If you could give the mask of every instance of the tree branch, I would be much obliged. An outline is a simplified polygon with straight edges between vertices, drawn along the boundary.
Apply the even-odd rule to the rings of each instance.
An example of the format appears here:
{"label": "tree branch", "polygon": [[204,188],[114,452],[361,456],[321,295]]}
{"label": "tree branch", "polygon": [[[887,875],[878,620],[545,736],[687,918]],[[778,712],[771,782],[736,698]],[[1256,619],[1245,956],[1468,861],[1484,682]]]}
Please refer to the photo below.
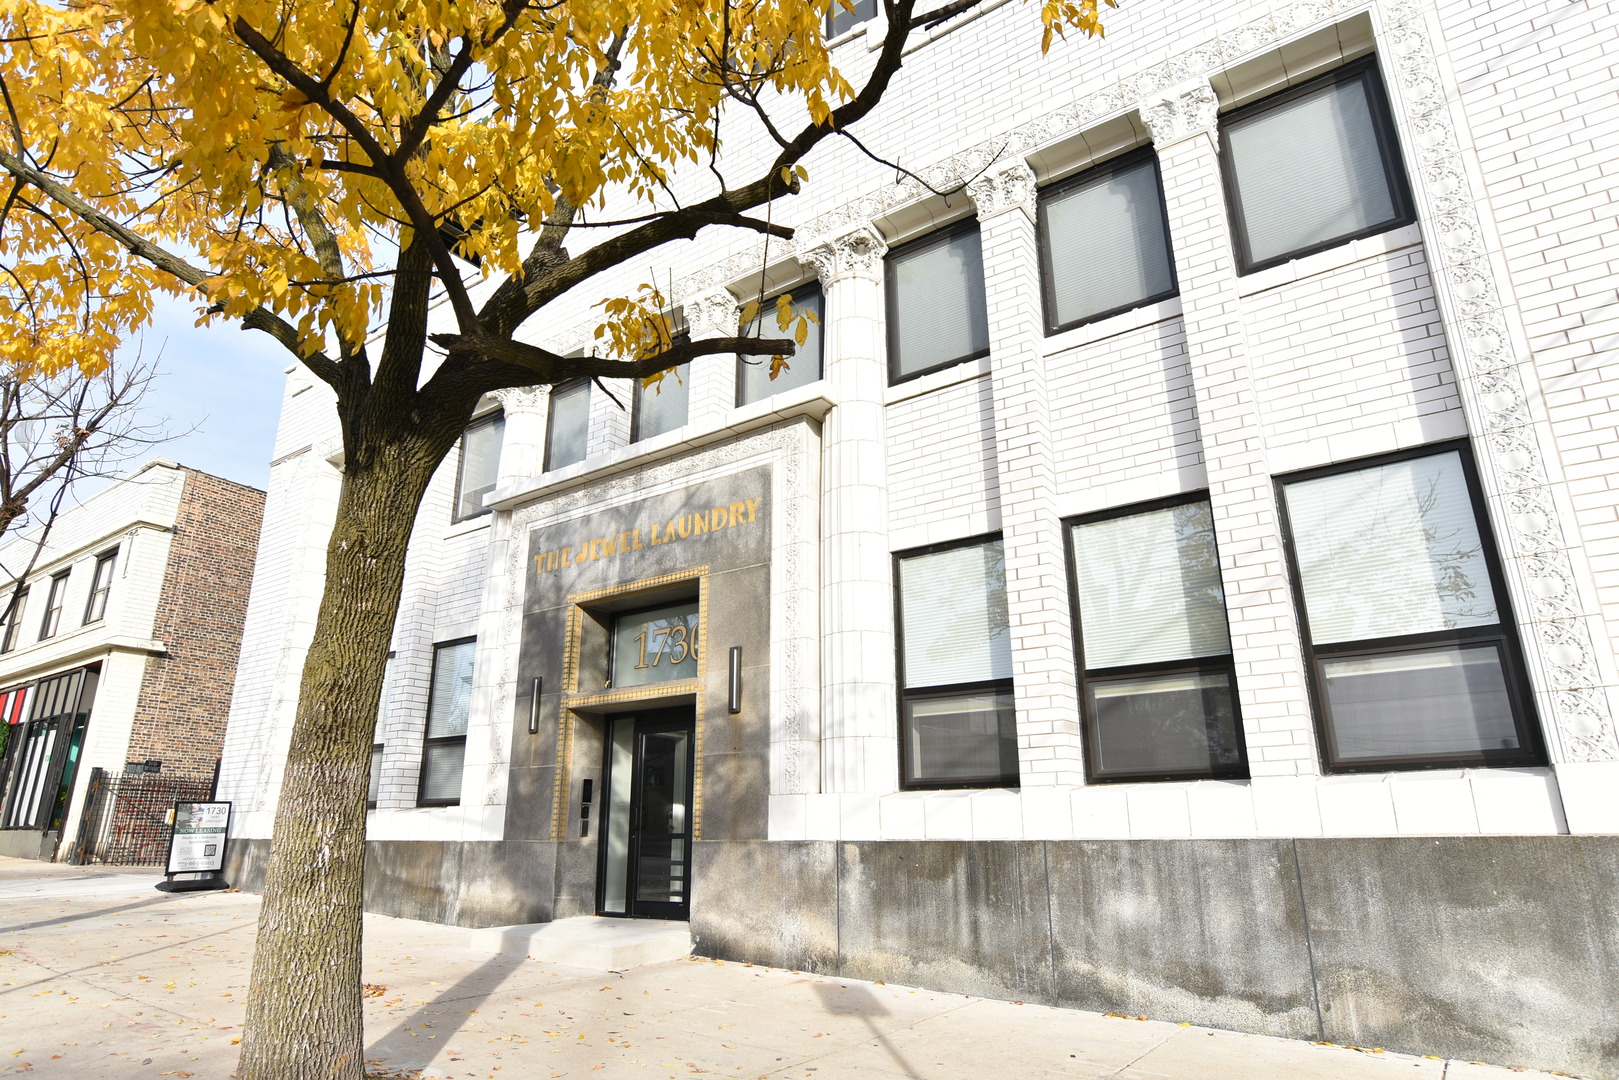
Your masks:
{"label": "tree branch", "polygon": [[727,337],[680,342],[647,357],[636,360],[614,360],[592,356],[565,357],[547,350],[510,339],[485,335],[473,337],[453,334],[430,334],[430,340],[453,352],[478,355],[519,367],[536,374],[535,383],[553,383],[583,377],[627,378],[644,377],[679,365],[699,356],[729,353],[745,355],[794,355],[797,344],[790,338]]}

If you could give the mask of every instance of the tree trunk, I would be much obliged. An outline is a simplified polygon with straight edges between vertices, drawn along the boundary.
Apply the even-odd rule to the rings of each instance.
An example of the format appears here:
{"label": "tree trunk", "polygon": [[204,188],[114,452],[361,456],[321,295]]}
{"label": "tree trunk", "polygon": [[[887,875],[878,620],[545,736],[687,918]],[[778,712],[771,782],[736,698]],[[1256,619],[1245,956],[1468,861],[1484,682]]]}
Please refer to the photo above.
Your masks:
{"label": "tree trunk", "polygon": [[251,978],[238,1077],[242,1080],[362,1080],[364,1074],[361,981],[361,928],[366,802],[371,748],[388,646],[398,610],[408,542],[427,483],[453,441],[416,434],[388,439],[361,468],[345,472],[335,525],[328,545],[325,584],[313,640],[302,674],[299,702],[277,810]]}

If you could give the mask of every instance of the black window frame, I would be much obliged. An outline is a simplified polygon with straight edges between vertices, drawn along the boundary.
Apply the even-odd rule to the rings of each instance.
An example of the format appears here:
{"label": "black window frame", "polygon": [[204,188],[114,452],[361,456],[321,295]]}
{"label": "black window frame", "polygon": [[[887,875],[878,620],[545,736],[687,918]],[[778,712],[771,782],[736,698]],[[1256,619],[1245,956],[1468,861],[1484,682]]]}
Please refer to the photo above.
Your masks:
{"label": "black window frame", "polygon": [[[888,381],[890,386],[899,385],[936,372],[989,356],[992,348],[987,332],[984,347],[912,372],[900,374],[898,368],[900,353],[898,338],[898,320],[893,317],[897,302],[896,296],[897,280],[890,268],[896,260],[934,246],[942,245],[959,236],[970,232],[980,234],[980,278],[983,279],[982,251],[980,223],[975,216],[969,216],[962,220],[939,228],[890,249],[884,259],[884,280]],[[987,324],[987,295],[985,305]]]}
{"label": "black window frame", "polygon": [[[553,387],[548,397],[546,433],[542,471],[548,471],[569,466],[589,458],[589,428],[588,411],[591,380],[587,378],[568,380]],[[586,447],[584,455],[576,461],[566,463],[561,465],[554,463],[553,436],[557,400],[560,395],[578,391],[582,387],[585,392],[587,407]]]}
{"label": "black window frame", "polygon": [[66,585],[71,572],[71,568],[53,573],[50,579],[50,589],[47,595],[46,608],[42,615],[38,640],[43,641],[56,636],[60,631],[60,618],[65,602]]}
{"label": "black window frame", "polygon": [[[90,592],[86,604],[82,625],[87,625],[104,619],[112,582],[112,575],[116,568],[118,549],[114,548],[97,556]],[[103,582],[104,570],[107,575]],[[98,598],[100,602],[99,610],[97,606]]]}
{"label": "black window frame", "polygon": [[1005,693],[1011,696],[1014,719],[1014,739],[1016,731],[1016,703],[1015,676],[1002,679],[925,686],[912,690],[907,687],[904,666],[905,647],[903,595],[901,585],[900,565],[903,560],[993,542],[1004,544],[1003,534],[999,531],[892,552],[891,558],[891,579],[893,583],[896,691],[896,733],[899,745],[899,773],[900,791],[1020,789],[1020,772],[989,777],[952,778],[941,780],[910,780],[911,771],[906,722],[906,705],[908,701],[951,697],[974,693]]}
{"label": "black window frame", "polygon": [[[1148,143],[1041,188],[1037,196],[1037,240],[1041,278],[1042,315],[1046,335],[1050,336],[1176,297],[1180,294],[1160,165],[1154,148]],[[1156,182],[1158,202],[1171,281],[1169,289],[1136,302],[1119,306],[1091,315],[1061,323],[1055,322],[1054,269],[1047,213],[1048,200],[1061,196],[1074,189],[1104,180],[1118,172],[1135,167],[1150,162]]]}
{"label": "black window frame", "polygon": [[6,622],[4,630],[0,632],[0,654],[9,653],[16,648],[31,586],[24,585],[15,595],[15,603],[10,617]]}
{"label": "black window frame", "polygon": [[[376,809],[380,798],[380,790],[382,759],[385,749],[385,742],[376,742],[372,744],[370,764],[368,776],[368,788],[367,809]],[[376,797],[371,797],[372,781],[375,781]]]}
{"label": "black window frame", "polygon": [[[1409,225],[1417,220],[1417,213],[1385,86],[1375,53],[1341,66],[1308,81],[1231,110],[1220,117],[1220,167],[1238,277],[1251,274],[1348,243]],[[1354,80],[1365,80],[1375,137],[1396,216],[1392,220],[1255,263],[1249,255],[1246,225],[1229,145],[1230,126],[1308,95],[1324,87]]]}
{"label": "black window frame", "polygon": [[[820,348],[816,358],[817,375],[810,382],[819,381],[825,377],[826,330],[826,292],[817,281],[808,280],[795,287],[779,290],[760,302],[758,319],[773,314],[778,297],[791,294],[795,310],[806,296],[813,295],[818,301],[817,319],[820,332],[818,337]],[[741,407],[767,400],[783,391],[775,391],[747,402],[743,397],[747,368],[770,363],[770,356],[758,356],[746,357],[736,354],[735,407]],[[796,352],[788,361],[790,366],[800,358]],[[777,331],[791,337],[792,324],[787,331]],[[773,322],[765,329],[776,331]]]}
{"label": "black window frame", "polygon": [[[1514,613],[1471,446],[1466,439],[1429,444],[1280,475],[1273,477],[1290,586],[1305,661],[1312,714],[1323,770],[1330,774],[1346,774],[1486,767],[1495,768],[1534,767],[1547,765],[1547,752]],[[1499,619],[1494,626],[1470,627],[1336,643],[1316,647],[1312,638],[1292,525],[1284,485],[1363,470],[1407,460],[1438,456],[1457,451]],[[1338,760],[1321,670],[1321,661],[1366,656],[1383,656],[1445,645],[1462,647],[1493,643],[1499,648],[1502,673],[1520,744],[1519,749],[1444,756],[1407,756],[1345,762]]]}
{"label": "black window frame", "polygon": [[[426,708],[423,719],[422,754],[418,777],[416,806],[424,807],[457,806],[462,802],[459,788],[455,799],[436,799],[424,798],[422,794],[425,785],[429,757],[428,748],[459,743],[465,748],[467,733],[449,736],[429,736],[430,731],[434,689],[437,684],[441,653],[447,649],[476,642],[476,635],[434,643]],[[469,696],[467,721],[470,728],[471,701]],[[476,671],[476,660],[474,656],[474,674]]]}
{"label": "black window frame", "polygon": [[[1210,503],[1209,491],[1200,490],[1063,518],[1062,524],[1079,699],[1087,781],[1098,784],[1205,780],[1242,780],[1251,777],[1233,654],[1162,661],[1091,669],[1086,667],[1078,575],[1078,555],[1073,534],[1075,527],[1202,502]],[[1106,682],[1144,676],[1179,674],[1223,674],[1228,682],[1239,755],[1238,763],[1224,768],[1172,770],[1102,770],[1097,723],[1089,687],[1092,682]],[[1226,610],[1228,645],[1230,641],[1229,608],[1222,594],[1222,608]]]}
{"label": "black window frame", "polygon": [[[452,506],[452,524],[470,520],[490,514],[491,510],[487,507],[481,506],[472,513],[460,514],[466,467],[466,452],[467,436],[478,429],[498,423],[502,426],[501,452],[505,448],[503,431],[505,418],[503,409],[494,409],[472,419],[463,431],[459,444],[456,474],[456,482]],[[498,486],[498,468],[499,454],[497,453],[496,483]]]}

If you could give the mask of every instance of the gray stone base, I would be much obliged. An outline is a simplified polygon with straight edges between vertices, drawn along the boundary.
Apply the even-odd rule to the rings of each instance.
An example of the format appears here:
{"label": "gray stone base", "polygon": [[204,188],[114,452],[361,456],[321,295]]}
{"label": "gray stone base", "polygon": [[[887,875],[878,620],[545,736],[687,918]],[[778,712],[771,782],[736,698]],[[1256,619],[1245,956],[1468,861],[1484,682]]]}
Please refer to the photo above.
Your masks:
{"label": "gray stone base", "polygon": [[[1130,1014],[1275,1035],[1599,1076],[1619,1075],[1619,837],[1511,837],[1023,842],[828,842],[704,841],[694,845],[692,937],[696,954],[978,995]],[[369,910],[476,927],[537,922],[581,913],[582,872],[549,843],[373,843],[366,893]],[[229,879],[246,890],[262,883],[263,841],[233,842]]]}

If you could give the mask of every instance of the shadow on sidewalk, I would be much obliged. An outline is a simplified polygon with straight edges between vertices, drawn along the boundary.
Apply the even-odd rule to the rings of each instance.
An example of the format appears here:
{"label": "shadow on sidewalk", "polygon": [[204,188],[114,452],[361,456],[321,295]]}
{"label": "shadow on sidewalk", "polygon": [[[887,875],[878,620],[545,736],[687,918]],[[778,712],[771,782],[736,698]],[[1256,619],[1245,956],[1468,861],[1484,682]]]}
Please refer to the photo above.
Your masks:
{"label": "shadow on sidewalk", "polygon": [[158,904],[170,902],[175,898],[167,896],[158,896],[131,904],[118,905],[93,911],[66,915],[38,920],[34,922],[4,928],[5,932],[11,933],[46,927],[59,926],[81,921],[130,912]]}
{"label": "shadow on sidewalk", "polygon": [[[509,976],[527,961],[527,956],[515,953],[494,955],[409,1015],[401,1019],[385,1034],[369,1041],[365,1052],[367,1057],[386,1060],[392,1065],[401,1064],[408,1068],[421,1068],[458,1032],[472,1012],[501,987]],[[410,1031],[423,1029],[437,1038],[423,1046],[423,1040],[409,1036]]]}

